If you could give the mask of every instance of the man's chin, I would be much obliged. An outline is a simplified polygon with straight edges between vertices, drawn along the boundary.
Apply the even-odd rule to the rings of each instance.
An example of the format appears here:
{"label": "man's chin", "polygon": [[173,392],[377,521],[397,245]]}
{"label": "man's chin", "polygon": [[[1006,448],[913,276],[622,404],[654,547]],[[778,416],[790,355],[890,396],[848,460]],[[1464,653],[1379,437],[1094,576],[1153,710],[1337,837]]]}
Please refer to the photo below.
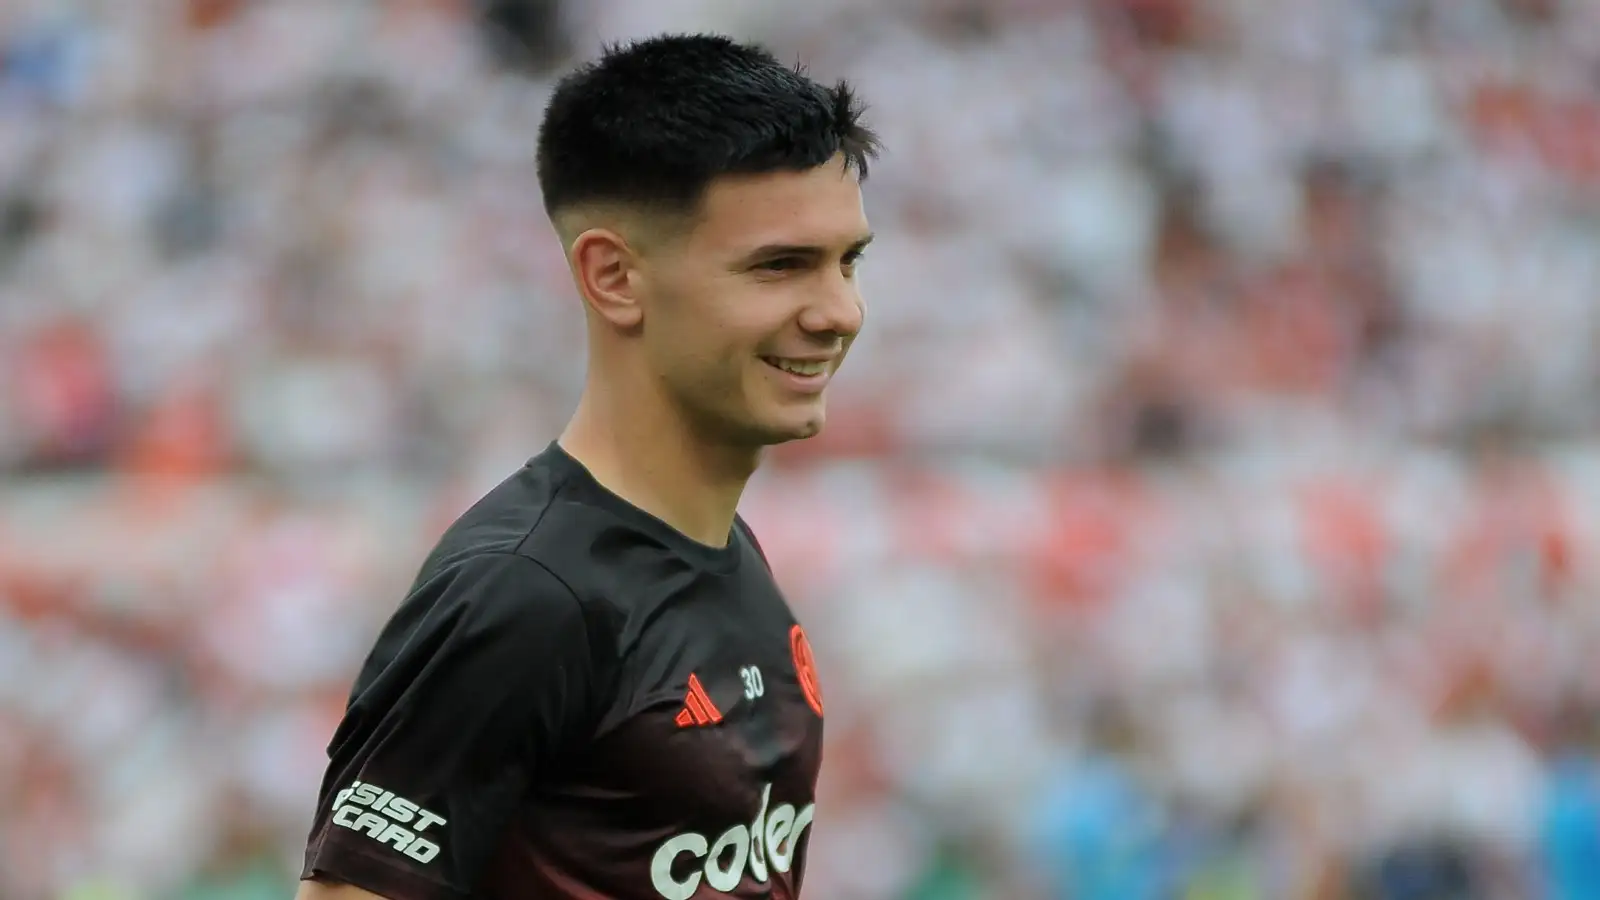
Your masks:
{"label": "man's chin", "polygon": [[771,446],[805,440],[819,435],[824,427],[826,418],[819,414],[802,422],[784,424],[772,423],[765,429],[764,444]]}

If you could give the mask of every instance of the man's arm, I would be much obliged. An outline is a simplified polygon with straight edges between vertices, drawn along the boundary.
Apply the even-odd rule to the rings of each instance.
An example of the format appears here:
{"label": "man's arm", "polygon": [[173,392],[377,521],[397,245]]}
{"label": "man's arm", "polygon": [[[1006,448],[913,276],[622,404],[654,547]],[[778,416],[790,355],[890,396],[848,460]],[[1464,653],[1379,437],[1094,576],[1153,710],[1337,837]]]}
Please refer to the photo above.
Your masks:
{"label": "man's arm", "polygon": [[593,714],[596,684],[586,620],[576,595],[539,562],[509,553],[483,553],[455,562],[434,573],[410,595],[380,637],[334,738],[302,869],[301,899],[457,900],[471,895],[541,766],[571,741],[582,740]]}
{"label": "man's arm", "polygon": [[400,900],[400,898],[387,898],[347,884],[332,884],[308,880],[301,882],[294,900]]}

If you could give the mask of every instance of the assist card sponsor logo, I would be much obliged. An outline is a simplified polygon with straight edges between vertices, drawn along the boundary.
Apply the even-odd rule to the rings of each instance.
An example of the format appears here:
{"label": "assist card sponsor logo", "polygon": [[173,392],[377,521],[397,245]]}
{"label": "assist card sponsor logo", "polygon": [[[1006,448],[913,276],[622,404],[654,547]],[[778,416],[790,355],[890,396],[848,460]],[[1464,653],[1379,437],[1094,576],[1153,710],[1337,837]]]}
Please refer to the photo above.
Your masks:
{"label": "assist card sponsor logo", "polygon": [[363,833],[380,843],[391,847],[407,857],[423,864],[431,862],[441,851],[440,845],[422,836],[430,826],[447,824],[445,819],[409,800],[372,784],[355,781],[350,787],[340,791],[334,802],[333,823],[339,826]]}

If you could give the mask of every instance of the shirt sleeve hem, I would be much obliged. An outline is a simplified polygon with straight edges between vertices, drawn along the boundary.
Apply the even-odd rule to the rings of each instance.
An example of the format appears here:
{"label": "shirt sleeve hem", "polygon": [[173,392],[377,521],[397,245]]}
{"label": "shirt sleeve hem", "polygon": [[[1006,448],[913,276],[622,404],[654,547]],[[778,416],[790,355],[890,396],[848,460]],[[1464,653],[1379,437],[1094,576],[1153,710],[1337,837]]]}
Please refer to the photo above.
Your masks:
{"label": "shirt sleeve hem", "polygon": [[324,844],[305,863],[299,879],[324,881],[347,884],[392,900],[470,900],[471,894],[418,875],[398,864],[374,857],[348,847],[331,847]]}

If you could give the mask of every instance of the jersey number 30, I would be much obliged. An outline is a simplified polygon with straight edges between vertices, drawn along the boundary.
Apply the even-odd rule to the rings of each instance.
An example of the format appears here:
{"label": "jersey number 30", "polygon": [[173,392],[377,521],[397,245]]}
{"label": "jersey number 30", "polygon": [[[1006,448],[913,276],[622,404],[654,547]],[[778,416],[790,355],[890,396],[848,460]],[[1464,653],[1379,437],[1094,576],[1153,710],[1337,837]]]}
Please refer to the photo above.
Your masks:
{"label": "jersey number 30", "polygon": [[741,668],[740,673],[744,687],[744,696],[748,699],[754,699],[764,695],[764,682],[759,668],[751,666]]}

